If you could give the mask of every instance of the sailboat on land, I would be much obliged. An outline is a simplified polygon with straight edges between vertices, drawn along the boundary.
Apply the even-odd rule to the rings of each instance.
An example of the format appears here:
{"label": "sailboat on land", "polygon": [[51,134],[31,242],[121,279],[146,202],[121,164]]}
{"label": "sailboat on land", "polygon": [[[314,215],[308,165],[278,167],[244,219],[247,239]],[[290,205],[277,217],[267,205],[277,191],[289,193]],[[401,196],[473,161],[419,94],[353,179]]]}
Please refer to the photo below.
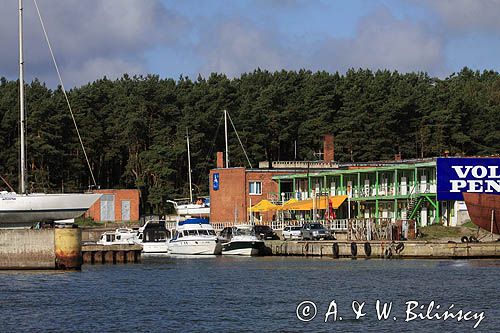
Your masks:
{"label": "sailboat on land", "polygon": [[20,228],[33,226],[36,222],[70,219],[80,216],[89,209],[92,204],[100,198],[101,194],[89,193],[56,194],[34,193],[26,193],[26,169],[25,132],[24,91],[24,70],[23,47],[23,5],[22,0],[19,0],[19,77],[20,109],[20,139],[21,143],[20,148],[20,185],[21,193],[10,192],[4,191],[0,192],[0,228]]}
{"label": "sailboat on land", "polygon": [[210,213],[210,199],[207,197],[199,197],[196,201],[193,201],[192,181],[191,168],[190,144],[189,139],[189,134],[186,129],[187,158],[188,156],[188,170],[189,192],[190,196],[189,201],[181,200],[174,201],[172,200],[166,200],[173,205],[176,212],[179,217],[188,217],[192,216],[201,217],[209,217]]}

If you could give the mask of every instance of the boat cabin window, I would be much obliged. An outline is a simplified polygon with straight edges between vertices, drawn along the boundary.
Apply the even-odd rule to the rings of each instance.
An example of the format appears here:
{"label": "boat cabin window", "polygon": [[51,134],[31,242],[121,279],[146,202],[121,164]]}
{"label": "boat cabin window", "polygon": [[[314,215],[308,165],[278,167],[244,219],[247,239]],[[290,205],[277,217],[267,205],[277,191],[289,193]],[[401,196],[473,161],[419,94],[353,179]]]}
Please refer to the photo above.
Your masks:
{"label": "boat cabin window", "polygon": [[215,236],[216,234],[214,230],[208,230],[209,235],[211,235]]}
{"label": "boat cabin window", "polygon": [[180,238],[183,237],[183,233],[178,231],[176,237],[176,238]]}
{"label": "boat cabin window", "polygon": [[254,235],[254,233],[253,229],[249,228],[239,228],[235,230],[235,235]]}
{"label": "boat cabin window", "polygon": [[115,239],[115,235],[113,234],[110,234],[106,235],[106,241],[109,242],[113,242]]}
{"label": "boat cabin window", "polygon": [[147,242],[156,242],[165,241],[167,237],[167,232],[169,231],[159,230],[148,230],[144,232],[144,241]]}
{"label": "boat cabin window", "polygon": [[190,236],[194,236],[198,235],[198,234],[197,230],[188,230],[188,232]]}
{"label": "boat cabin window", "polygon": [[201,229],[203,230],[198,230],[199,235],[209,235],[208,230],[207,230]]}

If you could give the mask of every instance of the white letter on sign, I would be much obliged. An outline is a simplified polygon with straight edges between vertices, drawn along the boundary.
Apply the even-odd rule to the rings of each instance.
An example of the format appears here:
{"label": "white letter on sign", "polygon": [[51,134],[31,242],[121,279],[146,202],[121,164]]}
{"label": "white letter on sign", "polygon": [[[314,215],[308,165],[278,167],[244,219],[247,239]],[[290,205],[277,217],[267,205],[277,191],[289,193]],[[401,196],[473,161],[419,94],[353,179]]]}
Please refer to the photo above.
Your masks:
{"label": "white letter on sign", "polygon": [[451,188],[450,192],[461,192],[460,189],[462,189],[466,187],[466,181],[462,180],[450,180],[451,185],[452,189]]}

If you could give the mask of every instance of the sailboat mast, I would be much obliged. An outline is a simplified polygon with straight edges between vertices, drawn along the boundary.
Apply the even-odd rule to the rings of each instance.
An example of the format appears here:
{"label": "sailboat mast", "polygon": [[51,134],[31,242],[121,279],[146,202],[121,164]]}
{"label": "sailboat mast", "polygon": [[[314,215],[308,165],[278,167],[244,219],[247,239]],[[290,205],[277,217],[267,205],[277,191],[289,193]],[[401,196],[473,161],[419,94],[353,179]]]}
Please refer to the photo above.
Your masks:
{"label": "sailboat mast", "polygon": [[23,45],[23,4],[22,0],[19,0],[19,77],[20,111],[20,192],[24,194],[26,191],[26,177],[25,173],[26,169],[25,138],[25,122],[24,99],[24,68]]}
{"label": "sailboat mast", "polygon": [[188,130],[186,127],[187,141],[187,145],[188,163],[188,169],[189,187],[190,199],[190,203],[193,203],[192,186],[191,164],[190,157],[190,152],[189,135]]}
{"label": "sailboat mast", "polygon": [[228,111],[224,110],[225,129],[225,141],[226,159],[226,168],[230,167],[229,166],[228,151],[228,139],[227,122],[227,112]]}

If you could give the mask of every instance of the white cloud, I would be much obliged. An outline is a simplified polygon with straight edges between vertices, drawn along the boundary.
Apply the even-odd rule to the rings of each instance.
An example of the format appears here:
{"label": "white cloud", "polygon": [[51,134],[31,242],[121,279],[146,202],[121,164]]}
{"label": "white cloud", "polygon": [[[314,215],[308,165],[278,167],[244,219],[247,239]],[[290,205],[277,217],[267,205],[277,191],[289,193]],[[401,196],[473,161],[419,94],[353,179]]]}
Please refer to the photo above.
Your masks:
{"label": "white cloud", "polygon": [[427,71],[438,76],[444,73],[444,45],[440,37],[427,30],[423,25],[409,21],[398,20],[385,7],[360,20],[355,37],[345,39],[327,38],[318,49],[312,59],[311,66],[318,66],[322,69],[333,71],[337,70],[344,71],[349,68],[364,68],[397,70],[402,72],[413,71]]}
{"label": "white cloud", "polygon": [[[62,68],[73,73],[82,73],[80,77],[69,75],[76,81],[66,82],[67,87],[86,83],[88,79],[98,79],[85,73],[85,69],[96,72],[97,68],[106,63],[106,72],[115,77],[123,72],[143,70],[144,54],[147,49],[162,43],[175,43],[178,39],[179,32],[186,28],[186,22],[180,17],[169,11],[157,0],[94,0],[90,1],[72,0],[59,1],[53,0],[38,0],[39,5],[56,57]],[[50,86],[55,82],[55,74],[42,33],[34,5],[31,1],[26,1],[24,6],[25,22],[25,47],[27,80],[34,76],[47,78]],[[3,51],[0,58],[0,68],[2,75],[14,76],[17,71],[17,2],[9,0],[0,13],[0,47]]]}
{"label": "white cloud", "polygon": [[242,19],[233,19],[221,23],[209,29],[204,30],[203,34],[202,41],[197,47],[198,52],[205,61],[200,70],[203,75],[208,75],[212,72],[219,72],[224,73],[230,77],[237,76],[242,73],[252,71],[258,67],[272,71],[290,67],[294,63],[300,62],[300,54],[292,53],[289,48],[282,43],[283,37],[270,30],[266,30]]}
{"label": "white cloud", "polygon": [[424,3],[431,9],[436,12],[445,25],[449,28],[449,32],[456,33],[470,32],[472,30],[480,31],[498,34],[500,33],[500,0],[425,0]]}

